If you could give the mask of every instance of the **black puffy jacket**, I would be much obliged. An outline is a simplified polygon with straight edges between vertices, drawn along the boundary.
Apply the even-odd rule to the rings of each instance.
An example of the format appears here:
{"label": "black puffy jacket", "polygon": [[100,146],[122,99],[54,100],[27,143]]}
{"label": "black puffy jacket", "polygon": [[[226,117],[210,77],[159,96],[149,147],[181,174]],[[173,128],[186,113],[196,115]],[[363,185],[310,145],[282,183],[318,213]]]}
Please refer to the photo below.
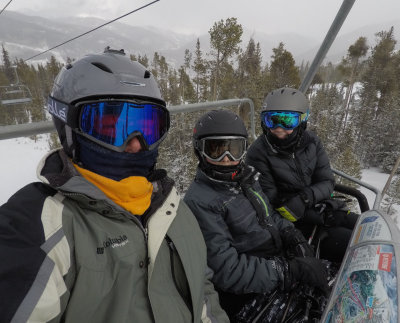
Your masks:
{"label": "black puffy jacket", "polygon": [[[268,256],[273,240],[271,233],[258,222],[255,208],[244,194],[241,188],[237,183],[227,182],[219,182],[211,179],[198,169],[196,176],[185,196],[184,200],[198,220],[206,242],[207,250],[208,265],[214,272],[213,281],[216,287],[224,291],[237,294],[256,293],[263,293],[271,291],[283,283],[282,273],[278,271],[274,260],[264,258],[263,255]],[[293,226],[290,222],[283,218],[269,206],[268,198],[264,195],[258,182],[253,183],[251,190],[263,199],[273,226],[280,234],[285,228]]]}
{"label": "black puffy jacket", "polygon": [[275,149],[269,142],[264,134],[258,137],[256,141],[249,148],[246,159],[246,163],[252,166],[261,174],[259,181],[264,192],[268,197],[274,207],[278,207],[286,201],[308,187],[312,191],[314,205],[315,204],[325,199],[329,199],[334,189],[334,179],[328,157],[319,138],[313,133],[309,131],[304,131],[303,135],[293,152],[288,152]]}

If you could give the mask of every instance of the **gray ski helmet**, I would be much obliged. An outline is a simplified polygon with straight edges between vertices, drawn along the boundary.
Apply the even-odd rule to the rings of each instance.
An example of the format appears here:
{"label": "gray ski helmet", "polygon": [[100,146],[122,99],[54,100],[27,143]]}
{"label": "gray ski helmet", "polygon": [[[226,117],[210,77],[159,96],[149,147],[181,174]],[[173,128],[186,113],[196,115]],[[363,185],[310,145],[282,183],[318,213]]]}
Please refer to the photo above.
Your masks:
{"label": "gray ski helmet", "polygon": [[[142,65],[126,56],[124,50],[113,50],[108,47],[100,54],[91,54],[63,67],[56,78],[50,94],[48,106],[58,133],[61,143],[68,156],[75,158],[76,134],[71,130],[75,128],[78,122],[79,114],[75,105],[81,101],[116,98],[135,99],[145,100],[159,104],[165,107],[165,102],[162,98],[158,85],[153,75]],[[49,103],[53,99],[60,101],[55,103]]]}
{"label": "gray ski helmet", "polygon": [[[303,114],[307,113],[307,115],[301,123],[303,129],[305,129],[307,125],[307,121],[309,112],[309,103],[306,97],[302,92],[298,90],[293,88],[284,87],[272,91],[266,96],[263,102],[262,108],[262,112],[267,111],[292,111],[299,112]],[[261,126],[264,134],[270,134],[270,130],[265,124],[263,117],[261,117]]]}
{"label": "gray ski helmet", "polygon": [[293,88],[284,87],[271,91],[265,98],[262,107],[262,111],[294,111],[299,112],[303,114],[309,112],[309,103],[306,97],[303,93],[298,90]]}

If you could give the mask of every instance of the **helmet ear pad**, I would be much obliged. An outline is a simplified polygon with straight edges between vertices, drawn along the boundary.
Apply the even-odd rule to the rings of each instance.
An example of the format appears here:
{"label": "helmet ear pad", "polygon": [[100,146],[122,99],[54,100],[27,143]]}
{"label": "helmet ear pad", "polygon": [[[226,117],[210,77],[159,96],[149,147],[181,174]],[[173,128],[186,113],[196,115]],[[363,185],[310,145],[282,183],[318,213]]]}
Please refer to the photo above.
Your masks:
{"label": "helmet ear pad", "polygon": [[77,143],[76,137],[76,133],[72,130],[70,126],[65,123],[61,120],[55,117],[53,117],[53,122],[57,131],[59,139],[64,151],[67,155],[69,157],[73,159],[76,159]]}

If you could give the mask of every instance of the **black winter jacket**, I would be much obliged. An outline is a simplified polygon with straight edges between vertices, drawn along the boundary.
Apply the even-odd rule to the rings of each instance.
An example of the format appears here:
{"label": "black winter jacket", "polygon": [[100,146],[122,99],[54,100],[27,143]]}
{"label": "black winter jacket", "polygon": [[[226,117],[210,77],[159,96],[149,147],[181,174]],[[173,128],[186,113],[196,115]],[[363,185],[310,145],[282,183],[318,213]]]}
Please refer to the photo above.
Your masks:
{"label": "black winter jacket", "polygon": [[264,134],[258,137],[256,141],[249,148],[246,159],[246,163],[254,167],[261,175],[259,181],[264,192],[268,197],[274,207],[279,207],[287,200],[307,188],[311,189],[314,204],[315,204],[325,199],[329,199],[334,188],[334,179],[328,157],[319,138],[313,133],[309,131],[305,131],[299,143],[294,150],[294,152],[289,152],[279,151],[270,144]]}
{"label": "black winter jacket", "polygon": [[[196,176],[185,196],[184,200],[192,211],[199,223],[206,242],[207,248],[208,265],[214,272],[213,281],[216,287],[224,291],[237,294],[252,293],[265,293],[273,290],[283,282],[283,274],[276,269],[275,261],[271,259],[264,259],[263,255],[267,257],[273,243],[273,238],[270,232],[259,224],[254,207],[244,194],[237,183],[216,181],[210,178],[198,169]],[[290,222],[283,218],[270,207],[267,197],[263,193],[257,180],[251,187],[265,201],[272,222],[278,233],[285,228],[293,226]]]}

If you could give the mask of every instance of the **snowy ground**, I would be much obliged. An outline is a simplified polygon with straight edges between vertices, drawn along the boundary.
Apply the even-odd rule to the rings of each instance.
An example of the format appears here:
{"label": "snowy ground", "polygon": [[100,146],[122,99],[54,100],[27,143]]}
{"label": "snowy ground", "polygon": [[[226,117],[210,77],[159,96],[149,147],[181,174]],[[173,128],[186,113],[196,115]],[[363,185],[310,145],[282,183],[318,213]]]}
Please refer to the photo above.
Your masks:
{"label": "snowy ground", "polygon": [[[47,141],[48,135],[43,135],[35,142],[28,138],[21,138],[5,140],[0,140],[0,149],[1,153],[0,166],[0,205],[6,202],[9,197],[15,192],[30,182],[37,181],[36,172],[36,167],[42,157],[47,153],[49,149]],[[373,168],[363,170],[362,177],[362,181],[381,190],[382,190],[388,178],[388,174],[382,173],[379,169]],[[374,203],[375,195],[371,190],[361,188],[362,193],[366,195],[371,209]],[[400,207],[397,207],[399,220],[395,222],[400,223]]]}
{"label": "snowy ground", "polygon": [[42,135],[36,142],[26,137],[16,138],[18,139],[0,140],[0,150],[1,154],[0,165],[0,205],[6,202],[12,194],[27,184],[34,181],[38,181],[36,174],[36,167],[43,156],[50,150],[46,139],[48,135]]}

